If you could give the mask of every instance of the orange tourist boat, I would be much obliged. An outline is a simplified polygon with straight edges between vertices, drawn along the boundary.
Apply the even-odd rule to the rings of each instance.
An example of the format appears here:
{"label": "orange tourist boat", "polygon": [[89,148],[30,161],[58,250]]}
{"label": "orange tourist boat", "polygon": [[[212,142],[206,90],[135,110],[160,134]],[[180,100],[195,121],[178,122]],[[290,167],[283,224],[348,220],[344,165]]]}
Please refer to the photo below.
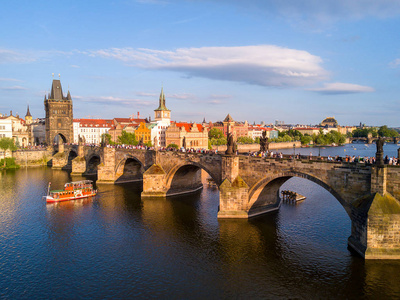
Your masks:
{"label": "orange tourist boat", "polygon": [[63,190],[56,190],[50,191],[50,187],[51,183],[49,183],[48,192],[45,198],[47,203],[50,203],[64,201],[80,199],[90,197],[96,195],[97,191],[93,189],[92,180],[84,180],[82,181],[73,182],[69,183],[66,183]]}

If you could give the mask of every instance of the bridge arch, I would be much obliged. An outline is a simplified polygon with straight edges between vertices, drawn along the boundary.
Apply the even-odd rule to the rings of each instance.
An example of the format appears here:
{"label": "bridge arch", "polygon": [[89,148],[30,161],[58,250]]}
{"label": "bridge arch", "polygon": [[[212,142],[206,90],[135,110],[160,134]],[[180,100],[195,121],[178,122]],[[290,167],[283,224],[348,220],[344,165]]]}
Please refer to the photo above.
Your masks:
{"label": "bridge arch", "polygon": [[77,151],[75,149],[71,149],[68,151],[67,160],[67,164],[62,168],[64,169],[71,170],[72,168],[72,163],[73,159],[75,159],[78,155]]}
{"label": "bridge arch", "polygon": [[142,162],[136,156],[132,155],[126,155],[116,164],[115,171],[116,178],[116,183],[121,183],[137,181],[143,181],[143,173],[145,172],[145,168]]}
{"label": "bridge arch", "polygon": [[280,187],[288,180],[293,177],[300,177],[311,181],[317,184],[332,194],[336,198],[346,211],[349,216],[351,215],[351,209],[349,205],[338,192],[322,180],[313,175],[306,173],[295,171],[289,171],[265,177],[257,182],[249,191],[249,201],[248,205],[249,211],[249,215],[256,214],[258,210],[265,210],[266,205],[272,208],[278,208],[280,203],[279,192]]}
{"label": "bridge arch", "polygon": [[95,153],[96,154],[93,154],[87,159],[86,164],[86,169],[85,173],[88,174],[96,174],[98,169],[98,166],[101,162],[101,158],[99,154]]}
{"label": "bridge arch", "polygon": [[64,144],[68,142],[66,137],[61,133],[57,133],[54,137],[53,140],[53,144],[55,144],[64,143]]}
{"label": "bridge arch", "polygon": [[220,184],[218,177],[205,166],[196,162],[188,161],[183,164],[177,165],[172,168],[168,173],[166,177],[167,196],[178,194],[188,193],[197,191],[203,187],[201,176],[201,170],[204,170],[212,179],[216,184],[218,188]]}

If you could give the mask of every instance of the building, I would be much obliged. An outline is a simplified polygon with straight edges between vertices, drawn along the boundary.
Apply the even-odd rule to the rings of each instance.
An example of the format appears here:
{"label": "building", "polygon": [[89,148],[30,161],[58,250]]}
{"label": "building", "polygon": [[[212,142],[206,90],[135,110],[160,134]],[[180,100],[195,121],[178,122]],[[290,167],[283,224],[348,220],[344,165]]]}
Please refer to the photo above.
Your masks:
{"label": "building", "polygon": [[177,123],[173,122],[165,131],[166,145],[175,144],[179,146],[179,148],[183,147],[187,148],[200,149],[208,149],[208,133],[207,129],[200,124],[192,123],[187,123],[181,122]]}
{"label": "building", "polygon": [[33,120],[31,124],[29,124],[30,128],[31,135],[31,139],[30,141],[31,145],[42,145],[46,143],[46,133],[45,118],[38,118],[34,120]]}
{"label": "building", "polygon": [[1,114],[0,115],[0,138],[5,138],[3,137],[12,138],[12,120]]}
{"label": "building", "polygon": [[296,127],[291,129],[296,130],[300,132],[301,134],[306,135],[312,136],[314,134],[318,135],[320,131],[320,128],[312,127]]}
{"label": "building", "polygon": [[266,132],[266,137],[270,139],[278,138],[278,131],[272,128],[267,127],[263,127],[259,125],[250,125],[248,128],[248,137],[252,138],[254,140],[257,138],[261,138],[264,131]]}
{"label": "building", "polygon": [[320,126],[323,127],[337,127],[338,125],[338,124],[337,120],[333,117],[328,117],[326,118],[321,122]]}
{"label": "building", "polygon": [[228,132],[228,126],[236,138],[241,137],[247,137],[248,135],[248,129],[249,125],[247,121],[243,122],[240,122],[234,121],[232,117],[231,117],[229,113],[224,120],[222,122],[220,121],[213,123],[210,122],[210,129],[212,128],[216,128],[220,130],[224,133],[226,137]]}
{"label": "building", "polygon": [[60,137],[64,143],[70,143],[74,141],[73,130],[73,111],[72,100],[69,90],[66,97],[63,94],[60,80],[53,80],[52,84],[51,93],[46,97],[45,95],[44,101],[46,117],[45,126],[46,124],[46,142],[49,146],[58,141]]}
{"label": "building", "polygon": [[151,142],[151,128],[150,130],[145,122],[141,122],[138,127],[135,131],[134,133],[135,133],[136,140],[140,141],[141,140],[146,144],[150,142]]}
{"label": "building", "polygon": [[109,132],[109,131],[113,126],[113,120],[99,119],[73,119],[74,144],[79,142],[79,137],[83,137],[86,143],[99,145],[102,141],[102,135]]}
{"label": "building", "polygon": [[112,120],[113,124],[112,128],[108,132],[111,136],[111,141],[118,143],[118,137],[121,136],[123,130],[129,133],[135,133],[141,122],[147,124],[149,121],[146,119],[141,118],[139,113],[138,111],[137,116],[137,117],[133,116],[129,118],[115,118]]}
{"label": "building", "polygon": [[155,118],[152,123],[156,126],[152,126],[151,133],[151,137],[154,147],[165,147],[167,146],[165,134],[166,130],[171,124],[171,112],[166,106],[165,95],[162,88],[159,99],[159,107],[154,110],[155,114]]}

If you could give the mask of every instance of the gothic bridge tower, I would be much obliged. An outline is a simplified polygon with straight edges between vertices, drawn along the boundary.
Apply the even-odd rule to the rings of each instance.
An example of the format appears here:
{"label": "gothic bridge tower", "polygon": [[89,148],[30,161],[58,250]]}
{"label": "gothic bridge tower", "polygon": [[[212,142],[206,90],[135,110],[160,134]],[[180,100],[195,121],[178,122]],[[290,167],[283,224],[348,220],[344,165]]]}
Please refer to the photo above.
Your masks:
{"label": "gothic bridge tower", "polygon": [[51,93],[48,96],[48,98],[45,96],[44,102],[46,115],[46,120],[45,124],[46,130],[46,141],[47,145],[53,145],[56,136],[60,137],[59,138],[59,142],[69,143],[73,142],[73,109],[72,100],[69,90],[66,97],[63,94],[60,80],[56,80],[54,79],[52,83]]}

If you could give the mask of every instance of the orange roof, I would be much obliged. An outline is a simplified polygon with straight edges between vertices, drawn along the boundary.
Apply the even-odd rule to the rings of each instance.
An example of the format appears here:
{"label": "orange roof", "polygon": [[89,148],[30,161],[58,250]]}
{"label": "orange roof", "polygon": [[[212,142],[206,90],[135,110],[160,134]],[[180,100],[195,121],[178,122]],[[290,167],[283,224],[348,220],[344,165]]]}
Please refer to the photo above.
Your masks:
{"label": "orange roof", "polygon": [[[177,122],[175,123],[177,127],[184,127],[186,132],[190,132],[193,125],[193,123]],[[203,126],[200,124],[196,124],[199,132],[203,132],[204,130]]]}
{"label": "orange roof", "polygon": [[297,131],[304,130],[319,130],[319,128],[305,127],[306,128],[302,127],[297,127],[299,128],[293,128],[293,130],[299,130]]}
{"label": "orange roof", "polygon": [[80,123],[80,127],[110,127],[114,124],[112,124],[112,120],[100,119],[74,119],[73,122],[78,122]]}

